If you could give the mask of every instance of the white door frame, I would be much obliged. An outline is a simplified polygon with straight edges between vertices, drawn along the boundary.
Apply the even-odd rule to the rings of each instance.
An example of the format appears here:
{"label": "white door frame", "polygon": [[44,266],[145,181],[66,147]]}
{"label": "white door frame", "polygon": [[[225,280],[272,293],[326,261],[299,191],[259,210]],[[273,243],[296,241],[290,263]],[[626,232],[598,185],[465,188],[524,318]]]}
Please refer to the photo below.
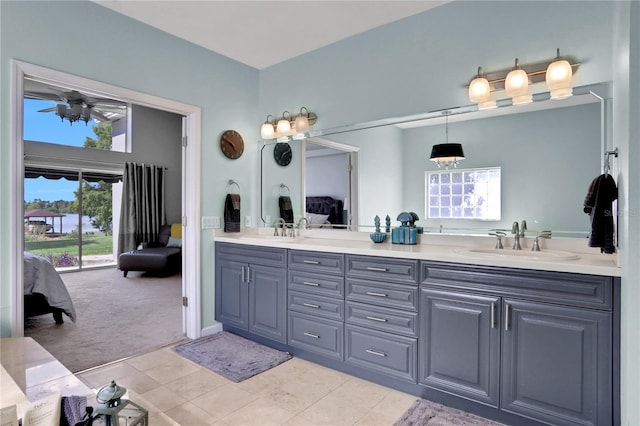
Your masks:
{"label": "white door frame", "polygon": [[23,181],[24,177],[23,116],[24,78],[29,77],[43,82],[79,90],[92,95],[117,99],[122,101],[182,115],[186,117],[183,121],[183,134],[187,136],[188,144],[183,150],[182,207],[183,241],[183,267],[182,280],[183,296],[188,297],[188,306],[183,309],[183,330],[188,338],[197,338],[201,336],[200,271],[200,196],[201,108],[195,106],[146,94],[15,60],[11,60],[11,139],[13,154],[10,176],[11,207],[10,216],[11,228],[10,233],[11,248],[9,261],[11,268],[11,336],[18,337],[24,336],[23,263],[24,242],[23,237]]}

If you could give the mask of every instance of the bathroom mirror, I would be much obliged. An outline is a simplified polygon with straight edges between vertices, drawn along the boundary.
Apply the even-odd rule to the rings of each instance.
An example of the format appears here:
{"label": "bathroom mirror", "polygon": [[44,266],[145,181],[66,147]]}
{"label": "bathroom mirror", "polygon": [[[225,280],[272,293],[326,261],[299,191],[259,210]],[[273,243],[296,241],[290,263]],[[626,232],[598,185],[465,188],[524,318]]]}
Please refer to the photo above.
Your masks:
{"label": "bathroom mirror", "polygon": [[[345,183],[352,196],[344,197],[344,190],[332,192],[328,190],[326,195],[342,199],[351,217],[348,227],[324,226],[332,231],[338,228],[371,231],[375,214],[383,220],[389,214],[393,226],[397,226],[396,217],[401,211],[414,211],[420,218],[417,224],[427,231],[451,234],[485,234],[492,229],[510,229],[512,222],[526,220],[531,234],[538,230],[552,229],[555,237],[586,237],[589,230],[589,217],[582,211],[584,198],[591,180],[601,173],[604,152],[608,144],[610,89],[607,83],[574,88],[574,96],[563,100],[549,100],[547,93],[535,94],[534,103],[524,106],[501,106],[493,110],[478,111],[474,105],[311,132],[307,141],[291,141],[294,161],[286,169],[269,160],[272,153],[265,154],[261,174],[263,220],[278,218],[279,185],[285,183],[290,190],[296,220],[304,214],[306,189],[305,177],[313,159],[306,156],[314,151],[307,148],[318,144],[342,147],[353,150],[349,155],[354,161],[352,174]],[[445,142],[444,111],[449,111],[449,141],[463,144],[466,159],[451,171],[495,167],[501,167],[501,220],[487,221],[467,219],[432,219],[426,213],[426,172],[440,170],[428,159],[432,145]],[[316,172],[314,180],[330,181],[337,172],[326,164],[324,174]],[[272,149],[268,141],[263,151]]]}

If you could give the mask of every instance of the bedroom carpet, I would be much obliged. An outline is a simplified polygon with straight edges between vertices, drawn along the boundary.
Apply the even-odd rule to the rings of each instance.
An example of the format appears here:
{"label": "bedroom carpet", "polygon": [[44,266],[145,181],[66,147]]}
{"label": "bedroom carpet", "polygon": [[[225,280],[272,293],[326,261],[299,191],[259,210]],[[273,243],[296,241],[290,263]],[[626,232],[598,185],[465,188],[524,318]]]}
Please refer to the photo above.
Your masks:
{"label": "bedroom carpet", "polygon": [[237,383],[268,370],[292,358],[289,353],[280,351],[227,332],[221,332],[215,334],[178,345],[174,349],[178,354],[227,378]]}
{"label": "bedroom carpet", "polygon": [[127,278],[122,278],[122,271],[115,268],[107,268],[60,274],[71,296],[77,315],[76,324],[64,315],[64,324],[57,326],[51,314],[30,318],[25,321],[25,336],[32,337],[72,372],[77,372],[135,355],[141,354],[185,339],[182,330],[182,300],[181,275],[166,277],[155,277],[140,273],[130,273]]}
{"label": "bedroom carpet", "polygon": [[449,407],[427,400],[421,399],[417,399],[393,426],[504,426],[504,425],[457,409]]}

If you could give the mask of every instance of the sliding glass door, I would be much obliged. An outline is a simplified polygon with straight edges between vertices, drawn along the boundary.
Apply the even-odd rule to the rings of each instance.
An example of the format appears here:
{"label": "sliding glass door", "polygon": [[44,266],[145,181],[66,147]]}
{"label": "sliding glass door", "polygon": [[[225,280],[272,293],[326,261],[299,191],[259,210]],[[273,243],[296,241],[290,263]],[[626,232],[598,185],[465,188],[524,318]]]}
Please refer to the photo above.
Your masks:
{"label": "sliding glass door", "polygon": [[25,167],[24,189],[25,199],[24,203],[25,223],[24,233],[25,251],[46,257],[59,270],[64,271],[111,265],[115,264],[113,237],[113,205],[112,188],[121,176],[103,174],[98,172]]}

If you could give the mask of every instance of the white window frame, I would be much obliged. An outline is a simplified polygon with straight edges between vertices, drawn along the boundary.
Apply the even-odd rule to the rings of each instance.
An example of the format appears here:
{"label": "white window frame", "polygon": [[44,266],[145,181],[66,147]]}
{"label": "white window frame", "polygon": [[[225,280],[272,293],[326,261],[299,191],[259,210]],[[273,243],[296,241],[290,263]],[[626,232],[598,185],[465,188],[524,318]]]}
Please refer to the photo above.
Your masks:
{"label": "white window frame", "polygon": [[[429,219],[443,219],[493,221],[501,221],[501,166],[479,168],[429,171],[425,172],[425,217]],[[465,200],[465,187],[473,186],[474,193],[479,190],[481,199],[470,197]],[[465,182],[465,176],[479,175],[480,181]],[[494,174],[494,179],[486,179],[489,174]],[[432,209],[438,209],[438,215],[433,214]],[[442,183],[443,177],[447,179],[447,182]],[[431,182],[437,177],[437,183]],[[454,198],[459,198],[459,204]]]}

